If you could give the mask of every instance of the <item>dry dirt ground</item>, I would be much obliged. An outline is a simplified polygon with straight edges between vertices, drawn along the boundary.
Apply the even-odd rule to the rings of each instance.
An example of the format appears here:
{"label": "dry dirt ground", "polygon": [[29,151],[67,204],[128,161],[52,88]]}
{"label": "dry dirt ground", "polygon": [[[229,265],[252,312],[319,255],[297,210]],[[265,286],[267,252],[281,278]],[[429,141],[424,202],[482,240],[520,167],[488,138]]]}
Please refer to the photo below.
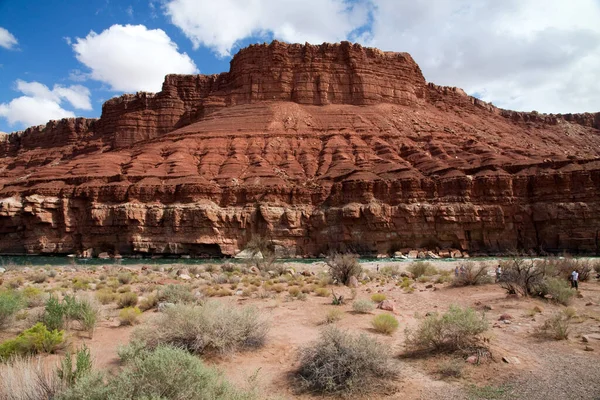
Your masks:
{"label": "dry dirt ground", "polygon": [[[408,293],[399,287],[394,279],[382,279],[360,284],[354,295],[356,299],[369,299],[373,293],[382,292],[396,304],[395,314],[400,323],[400,329],[390,336],[379,334],[372,329],[370,322],[373,316],[384,311],[376,310],[371,314],[356,314],[352,312],[351,299],[343,306],[332,306],[330,297],[319,297],[312,291],[305,300],[290,300],[284,291],[269,298],[246,297],[234,294],[217,298],[234,306],[253,305],[263,311],[271,325],[266,345],[260,349],[207,360],[222,370],[232,381],[241,386],[255,386],[265,397],[310,399],[315,397],[294,392],[290,377],[297,366],[297,350],[316,339],[324,325],[325,316],[333,307],[344,311],[343,318],[335,324],[345,330],[369,335],[388,346],[401,371],[392,392],[375,395],[368,398],[411,399],[600,399],[600,340],[591,339],[587,344],[582,341],[582,334],[600,334],[600,283],[595,279],[580,285],[580,296],[574,300],[572,306],[576,312],[569,339],[564,341],[542,340],[533,335],[535,329],[547,318],[565,307],[541,299],[527,298],[511,298],[496,284],[455,288],[446,283],[434,283],[435,276],[432,282],[414,282],[414,292]],[[491,325],[486,335],[493,358],[478,365],[469,364],[462,357],[457,360],[465,366],[461,378],[443,378],[437,371],[440,364],[456,356],[440,355],[418,358],[404,357],[404,329],[415,327],[427,312],[444,312],[452,304],[472,307],[484,313]],[[125,270],[149,278],[129,285],[142,297],[148,290],[166,283],[185,283],[202,290],[202,278],[184,282],[173,275],[177,269],[191,267],[174,265],[164,271],[142,270],[141,265],[130,267],[98,267],[95,271],[70,267],[58,268],[58,274],[43,284],[33,284],[26,279],[37,268],[9,270],[0,277],[6,284],[18,276],[25,277],[22,286],[32,285],[48,289],[54,287],[69,291],[67,283],[75,276],[84,277],[94,284],[102,276]],[[117,347],[127,343],[134,327],[119,326],[116,304],[103,305],[103,317],[92,337],[74,329],[69,332],[70,345],[76,347],[83,343],[90,347],[97,369],[119,369]],[[30,310],[27,319],[15,322],[8,330],[0,332],[0,341],[10,338],[29,325],[40,308]],[[327,270],[323,263],[289,265],[298,271],[307,270],[316,273]],[[350,299],[353,295],[350,288],[328,285],[337,292]],[[148,310],[142,314],[141,323],[151,324],[156,311]],[[365,268],[374,272],[389,263],[363,263]],[[510,325],[498,321],[501,314],[510,314],[512,318]],[[439,269],[454,269],[454,263],[435,263]],[[48,363],[55,362],[62,354],[46,356]],[[543,311],[533,316],[530,311],[537,305]],[[399,263],[400,269],[405,269],[410,263]]]}

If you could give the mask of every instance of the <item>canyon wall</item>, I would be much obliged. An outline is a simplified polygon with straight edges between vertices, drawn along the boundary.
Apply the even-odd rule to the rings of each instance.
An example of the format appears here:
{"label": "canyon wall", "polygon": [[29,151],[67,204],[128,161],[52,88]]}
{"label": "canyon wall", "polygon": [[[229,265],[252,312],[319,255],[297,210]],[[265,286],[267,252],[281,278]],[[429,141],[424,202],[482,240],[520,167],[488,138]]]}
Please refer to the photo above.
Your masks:
{"label": "canyon wall", "polygon": [[408,54],[384,52],[351,44],[293,45],[275,42],[246,48],[232,58],[230,71],[217,75],[167,75],[161,93],[126,95],[105,102],[100,119],[66,119],[0,137],[0,253],[78,253],[84,251],[150,254],[235,255],[256,235],[266,237],[291,255],[314,255],[348,249],[373,254],[420,248],[432,250],[457,249],[471,253],[499,253],[517,250],[598,254],[600,248],[600,113],[552,115],[506,111],[467,95],[462,89],[427,84],[417,64]]}

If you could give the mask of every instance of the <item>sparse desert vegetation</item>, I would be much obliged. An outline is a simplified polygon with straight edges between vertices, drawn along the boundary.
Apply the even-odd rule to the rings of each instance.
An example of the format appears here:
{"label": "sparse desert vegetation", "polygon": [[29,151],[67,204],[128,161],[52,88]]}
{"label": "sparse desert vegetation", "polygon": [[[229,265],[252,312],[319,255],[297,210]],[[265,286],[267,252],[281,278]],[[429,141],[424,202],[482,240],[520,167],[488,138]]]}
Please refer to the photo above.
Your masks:
{"label": "sparse desert vegetation", "polygon": [[[310,264],[261,263],[258,270],[255,262],[197,265],[66,267],[40,269],[11,268],[0,276],[0,368],[5,379],[0,383],[0,399],[32,398],[28,393],[55,399],[96,398],[148,398],[156,395],[150,382],[160,380],[168,372],[157,361],[160,356],[172,368],[185,366],[189,371],[178,382],[221,398],[314,398],[324,395],[373,398],[400,396],[417,399],[421,389],[441,398],[485,398],[489,392],[508,400],[523,383],[514,379],[523,364],[540,378],[550,371],[541,367],[551,346],[554,364],[580,352],[582,365],[595,365],[600,349],[595,326],[600,319],[600,284],[591,271],[578,290],[571,289],[564,272],[576,267],[595,270],[594,261],[552,258],[535,260],[501,259],[504,274],[495,284],[495,262],[464,261],[448,264],[432,261],[357,264],[355,256],[339,255],[334,266],[340,266],[342,276],[332,268],[332,260]],[[162,399],[196,398],[188,389],[167,385]],[[489,384],[479,378],[487,373],[496,377]],[[443,386],[429,386],[431,379],[443,381]],[[140,387],[139,393],[127,392],[132,384]],[[462,266],[462,273],[455,277],[454,268]],[[45,279],[32,279],[43,271]],[[587,368],[591,379],[595,369]]]}

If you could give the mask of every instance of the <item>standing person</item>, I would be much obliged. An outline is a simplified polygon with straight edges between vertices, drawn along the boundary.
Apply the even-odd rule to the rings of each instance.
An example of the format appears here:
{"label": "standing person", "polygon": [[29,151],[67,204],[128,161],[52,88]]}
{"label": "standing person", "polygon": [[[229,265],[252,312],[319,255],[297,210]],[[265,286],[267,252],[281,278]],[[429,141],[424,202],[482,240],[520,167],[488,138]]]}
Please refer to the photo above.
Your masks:
{"label": "standing person", "polygon": [[575,269],[571,274],[571,288],[578,290],[578,285],[579,273]]}
{"label": "standing person", "polygon": [[499,264],[496,269],[496,282],[499,282],[501,277],[502,272],[501,267]]}
{"label": "standing person", "polygon": [[460,267],[456,266],[454,271],[455,277],[458,277],[459,275],[459,268]]}

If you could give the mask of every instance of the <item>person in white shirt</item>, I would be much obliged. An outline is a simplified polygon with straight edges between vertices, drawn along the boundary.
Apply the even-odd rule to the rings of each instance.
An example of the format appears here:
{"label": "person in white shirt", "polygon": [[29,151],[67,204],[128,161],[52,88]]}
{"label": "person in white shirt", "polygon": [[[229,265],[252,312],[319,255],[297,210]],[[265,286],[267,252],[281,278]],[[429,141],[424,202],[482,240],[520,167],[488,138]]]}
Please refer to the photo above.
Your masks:
{"label": "person in white shirt", "polygon": [[571,288],[578,290],[578,284],[579,274],[575,269],[571,274]]}

